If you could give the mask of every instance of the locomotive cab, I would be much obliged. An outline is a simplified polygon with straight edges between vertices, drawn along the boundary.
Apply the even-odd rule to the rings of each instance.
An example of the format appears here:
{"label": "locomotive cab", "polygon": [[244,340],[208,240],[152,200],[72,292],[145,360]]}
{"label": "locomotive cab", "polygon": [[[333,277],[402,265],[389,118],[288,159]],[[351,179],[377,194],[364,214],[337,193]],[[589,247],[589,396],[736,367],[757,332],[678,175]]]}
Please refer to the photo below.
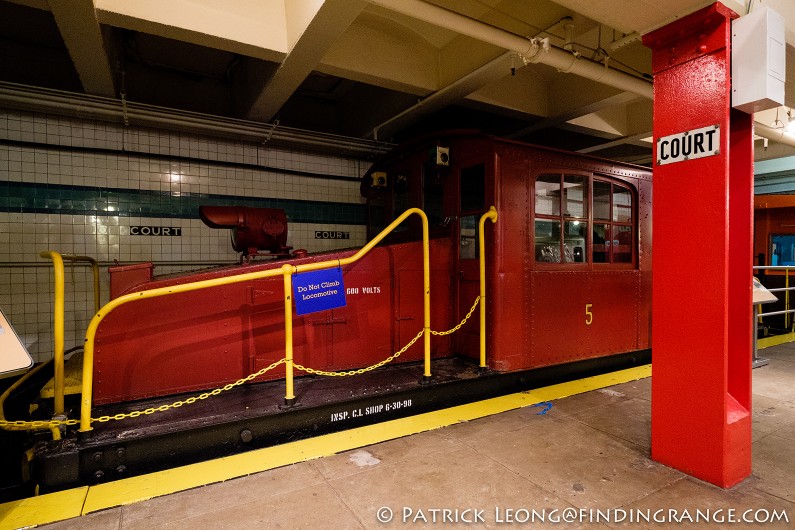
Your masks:
{"label": "locomotive cab", "polygon": [[[428,216],[430,238],[443,239],[452,252],[447,286],[432,285],[432,304],[449,304],[453,321],[459,322],[470,310],[479,293],[479,259],[478,223],[481,216],[497,203],[495,179],[495,159],[493,145],[489,138],[478,133],[457,132],[430,139],[421,139],[404,147],[373,166],[363,179],[361,188],[368,205],[368,236],[373,237],[402,212],[413,207],[422,209]],[[475,322],[468,322],[453,338],[452,351],[474,359],[479,356],[478,340],[479,328]],[[412,219],[394,239],[419,239],[421,226],[418,219]],[[488,256],[494,256],[492,233],[487,232],[486,243]],[[435,293],[439,292],[449,292],[449,300],[441,300]]]}
{"label": "locomotive cab", "polygon": [[[399,149],[374,165],[362,181],[362,194],[367,198],[369,217],[368,234],[372,236],[407,208],[418,207],[427,212],[432,237],[445,238],[451,249],[449,298],[453,323],[465,316],[479,292],[478,220],[493,204],[499,213],[497,225],[486,224],[487,339],[489,367],[500,372],[542,366],[649,348],[650,324],[651,255],[649,243],[651,216],[651,172],[645,169],[494,138],[472,132],[456,132],[418,140]],[[453,352],[473,358],[478,357],[478,326],[470,321],[453,337]],[[419,238],[419,225],[416,221],[404,228],[402,238]],[[432,295],[432,304],[445,303]],[[438,155],[441,149],[446,156],[443,162]]]}

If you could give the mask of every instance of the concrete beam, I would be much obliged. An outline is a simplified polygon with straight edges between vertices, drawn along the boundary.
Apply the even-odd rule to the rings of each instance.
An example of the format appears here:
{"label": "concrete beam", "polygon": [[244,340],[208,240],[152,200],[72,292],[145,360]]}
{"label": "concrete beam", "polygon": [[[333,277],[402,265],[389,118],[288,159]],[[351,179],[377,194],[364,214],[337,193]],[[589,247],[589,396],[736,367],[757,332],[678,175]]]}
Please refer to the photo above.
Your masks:
{"label": "concrete beam", "polygon": [[[290,2],[286,4],[286,13],[288,36],[292,36],[295,43],[277,70],[254,99],[247,114],[247,118],[258,121],[270,121],[311,72],[318,65],[328,49],[351,24],[367,5],[367,0],[326,0],[307,22],[308,0],[306,2]],[[292,22],[298,22],[298,27]]]}
{"label": "concrete beam", "polygon": [[104,40],[92,0],[49,0],[49,6],[79,77],[85,92],[89,94],[110,97],[115,97],[114,77],[109,62]]}
{"label": "concrete beam", "polygon": [[511,53],[507,52],[431,95],[387,121],[375,127],[368,138],[379,139],[388,138],[396,131],[418,121],[422,118],[447,106],[456,103],[480,88],[496,80],[509,75],[511,63]]}
{"label": "concrete beam", "polygon": [[170,0],[166,2],[159,0],[95,0],[98,20],[104,24],[200,45],[269,61],[282,61],[289,47],[285,21],[285,0],[237,0],[223,3],[212,0]]}
{"label": "concrete beam", "polygon": [[652,131],[648,131],[646,132],[640,133],[629,136],[623,137],[601,144],[579,150],[576,152],[587,154],[626,144],[630,144],[651,149],[653,144],[642,141],[644,138],[648,138],[652,136]]}
{"label": "concrete beam", "polygon": [[596,101],[585,106],[573,109],[568,112],[551,117],[517,131],[508,136],[510,138],[519,138],[530,134],[534,132],[561,125],[572,120],[591,114],[612,106],[621,105],[625,105],[639,97],[635,94],[627,92],[623,92],[616,95]]}

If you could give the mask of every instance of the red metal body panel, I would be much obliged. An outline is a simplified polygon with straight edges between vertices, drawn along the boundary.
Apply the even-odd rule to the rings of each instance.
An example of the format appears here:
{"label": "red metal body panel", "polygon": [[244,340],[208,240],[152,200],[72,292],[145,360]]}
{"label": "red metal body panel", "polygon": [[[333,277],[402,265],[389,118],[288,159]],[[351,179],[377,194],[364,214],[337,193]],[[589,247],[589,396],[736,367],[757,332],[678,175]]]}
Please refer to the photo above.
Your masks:
{"label": "red metal body panel", "polygon": [[110,283],[110,299],[114,299],[122,295],[127,291],[137,286],[153,280],[154,263],[148,262],[137,264],[109,267]]}
{"label": "red metal body panel", "polygon": [[[720,4],[715,4],[644,37],[644,43],[652,48],[655,71],[654,134],[656,138],[718,124],[721,132],[720,151],[717,155],[654,167],[654,237],[653,328],[654,374],[652,390],[652,456],[656,460],[723,487],[732,486],[751,473],[750,369],[751,265],[752,144],[750,116],[730,112],[730,61],[731,19],[737,16]],[[688,414],[681,414],[682,404],[688,404]],[[711,273],[704,273],[704,264],[708,262]],[[686,234],[698,233],[697,239]]]}
{"label": "red metal body panel", "polygon": [[[121,306],[104,319],[97,332],[94,378],[94,403],[103,404],[210,388],[233,382],[284,357],[283,286],[281,276],[134,302]],[[293,318],[294,359],[298,363],[320,370],[341,370],[366,366],[382,360],[401,347],[422,328],[422,252],[420,243],[406,243],[375,249],[359,262],[343,268],[348,306]],[[432,293],[433,309],[431,323],[434,329],[445,329],[450,320],[449,285],[450,240],[433,240],[431,244],[433,289]],[[145,282],[127,290],[131,292],[279,267],[283,261],[243,265]],[[433,355],[449,355],[449,338],[432,337]],[[297,264],[349,256],[353,250],[292,260]],[[423,346],[415,344],[401,360],[420,360]],[[270,380],[285,377],[282,366],[262,377]],[[402,272],[403,281],[394,282],[396,267]]]}
{"label": "red metal body panel", "polygon": [[[644,349],[650,345],[651,239],[651,173],[643,168],[493,138],[477,133],[449,133],[400,147],[375,164],[370,171],[384,172],[386,184],[373,187],[369,173],[363,178],[362,193],[368,200],[371,236],[409,207],[423,208],[431,224],[431,327],[438,332],[452,328],[465,316],[479,293],[479,273],[475,239],[477,220],[493,204],[499,212],[498,223],[486,223],[487,365],[495,371],[512,371]],[[100,404],[216,387],[237,380],[282,358],[284,345],[282,283],[281,277],[132,303],[115,310],[99,328],[96,356],[94,402]],[[344,268],[347,306],[294,318],[294,355],[297,362],[316,369],[339,370],[364,367],[385,359],[415,336],[422,326],[422,274],[418,224],[410,217],[401,232],[394,234],[360,262]],[[551,172],[581,176],[590,185],[597,180],[618,183],[631,192],[636,229],[632,263],[536,263],[534,226],[536,177]],[[281,266],[284,261],[275,260],[152,280],[138,271],[113,270],[124,290],[114,290],[113,295]],[[456,335],[432,338],[433,356],[457,355],[479,358],[477,312]],[[450,148],[450,166],[438,165],[429,155],[438,144]],[[291,259],[296,264],[348,256],[353,250]],[[394,362],[418,361],[423,357],[421,340]],[[284,377],[281,367],[263,377],[270,379]],[[592,226],[591,213],[583,221]],[[589,233],[586,248],[592,249]]]}
{"label": "red metal body panel", "polygon": [[583,272],[561,272],[538,271],[531,274],[532,317],[531,354],[530,365],[535,366],[544,366],[582,359],[587,351],[590,358],[613,353],[638,350],[637,333],[641,279],[639,271]]}

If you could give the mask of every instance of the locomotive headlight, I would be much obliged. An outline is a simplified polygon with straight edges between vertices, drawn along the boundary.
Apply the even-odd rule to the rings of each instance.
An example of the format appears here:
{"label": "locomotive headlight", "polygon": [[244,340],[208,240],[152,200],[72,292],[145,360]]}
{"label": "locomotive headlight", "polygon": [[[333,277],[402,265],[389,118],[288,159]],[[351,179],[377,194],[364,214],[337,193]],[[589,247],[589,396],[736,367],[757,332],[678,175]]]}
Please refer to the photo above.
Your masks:
{"label": "locomotive headlight", "polygon": [[387,172],[373,172],[371,175],[372,182],[370,186],[378,188],[383,188],[387,186]]}
{"label": "locomotive headlight", "polygon": [[432,153],[432,158],[435,159],[435,164],[438,166],[450,166],[450,160],[449,147],[436,146]]}

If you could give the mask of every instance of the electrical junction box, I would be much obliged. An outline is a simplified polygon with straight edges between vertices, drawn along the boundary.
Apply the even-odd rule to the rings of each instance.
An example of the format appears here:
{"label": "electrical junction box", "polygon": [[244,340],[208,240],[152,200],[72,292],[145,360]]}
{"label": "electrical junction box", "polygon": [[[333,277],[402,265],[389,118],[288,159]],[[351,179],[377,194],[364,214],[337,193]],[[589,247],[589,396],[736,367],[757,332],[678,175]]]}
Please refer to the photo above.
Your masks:
{"label": "electrical junction box", "polygon": [[767,6],[756,10],[732,22],[732,107],[748,114],[784,105],[785,65],[785,24],[782,16]]}

